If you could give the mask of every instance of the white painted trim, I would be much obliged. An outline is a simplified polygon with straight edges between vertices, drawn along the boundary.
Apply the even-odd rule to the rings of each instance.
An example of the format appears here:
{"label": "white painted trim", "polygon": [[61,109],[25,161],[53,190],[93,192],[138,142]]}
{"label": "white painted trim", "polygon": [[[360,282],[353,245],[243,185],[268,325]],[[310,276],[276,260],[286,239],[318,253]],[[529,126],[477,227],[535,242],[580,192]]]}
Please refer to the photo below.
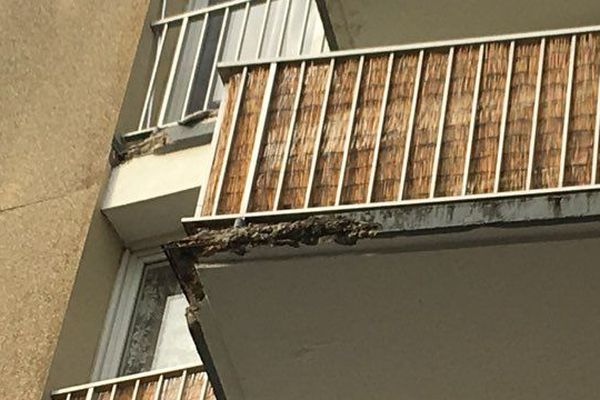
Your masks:
{"label": "white painted trim", "polygon": [[478,61],[471,108],[471,116],[467,144],[465,154],[465,161],[464,165],[462,187],[461,192],[463,196],[467,194],[468,182],[472,152],[472,148],[476,124],[481,82],[485,52],[485,45],[481,43],[479,50]]}
{"label": "white painted trim", "polygon": [[391,84],[394,62],[395,58],[394,53],[390,53],[388,63],[383,94],[378,123],[376,141],[375,141],[373,157],[370,174],[369,183],[366,202],[370,203],[372,198],[377,167],[382,136],[385,123],[385,115],[387,107],[390,88]]}
{"label": "white painted trim", "polygon": [[300,103],[306,68],[306,63],[302,62],[300,69],[292,114],[289,125],[286,140],[282,162],[280,169],[277,186],[275,199],[274,200],[273,207],[274,211],[278,209],[284,178],[285,180],[285,175],[293,138],[293,134],[297,118],[297,115]]}
{"label": "white painted trim", "polygon": [[545,55],[546,39],[542,37],[540,44],[540,48],[538,64],[538,70],[536,84],[536,89],[534,103],[534,108],[532,118],[532,125],[528,158],[528,164],[526,186],[527,191],[531,188],[532,181],[533,169],[537,131],[539,111],[540,101],[542,86],[543,70],[545,62]]}
{"label": "white painted trim", "polygon": [[306,191],[304,208],[309,208],[314,178],[323,131],[331,88],[335,73],[335,59],[330,60],[325,92],[323,97],[323,101],[320,113],[319,121],[314,143],[310,171]]}
{"label": "white painted trim", "polygon": [[185,18],[189,18],[200,15],[226,8],[230,8],[242,4],[248,4],[253,0],[235,0],[223,3],[214,5],[196,10],[183,13],[158,20],[152,23],[151,26],[155,27],[170,23]]}
{"label": "white painted trim", "polygon": [[512,41],[510,45],[507,66],[507,74],[505,86],[505,90],[503,102],[501,122],[496,165],[495,172],[494,191],[496,194],[499,190],[503,157],[504,146],[508,115],[510,96],[512,81],[515,46],[515,41]]}
{"label": "white painted trim", "polygon": [[365,57],[362,55],[359,59],[358,69],[354,88],[348,124],[344,141],[344,149],[341,162],[338,183],[337,187],[335,204],[339,205],[341,201],[341,198],[344,185],[345,175],[352,136],[356,114],[357,105],[360,93],[360,89],[364,65]]}
{"label": "white painted trim", "polygon": [[398,194],[398,201],[402,201],[405,189],[408,166],[410,155],[410,148],[412,144],[412,139],[415,127],[416,113],[418,106],[419,95],[424,58],[424,51],[421,49],[416,67],[413,94],[411,101],[411,107],[408,124],[404,148],[403,159]]}
{"label": "white painted trim", "polygon": [[434,154],[432,172],[430,184],[430,193],[429,197],[433,198],[435,195],[435,190],[437,182],[437,177],[439,166],[439,159],[441,154],[441,150],[443,138],[443,134],[445,127],[445,122],[447,111],[448,99],[452,72],[454,60],[454,54],[455,48],[451,47],[448,52],[446,74],[445,80],[441,105],[440,106],[440,115],[438,125],[438,133],[436,141],[436,145]]}
{"label": "white painted trim", "polygon": [[564,184],[564,179],[565,171],[568,140],[568,134],[569,128],[573,87],[573,83],[575,64],[575,60],[577,40],[577,36],[573,35],[571,38],[568,73],[568,78],[566,92],[565,106],[561,147],[561,152],[559,176],[559,181],[558,186],[562,187]]}

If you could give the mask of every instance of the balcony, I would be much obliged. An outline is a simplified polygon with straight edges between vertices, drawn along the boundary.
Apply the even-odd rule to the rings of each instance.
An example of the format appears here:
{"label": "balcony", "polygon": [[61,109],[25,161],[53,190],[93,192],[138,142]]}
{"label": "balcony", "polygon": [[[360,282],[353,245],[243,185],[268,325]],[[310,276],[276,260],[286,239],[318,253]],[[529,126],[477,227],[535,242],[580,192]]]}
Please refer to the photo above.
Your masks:
{"label": "balcony", "polygon": [[266,217],[516,196],[597,189],[599,131],[600,27],[574,29],[333,53],[307,58],[276,59],[249,64],[236,63],[222,64],[220,71],[226,86],[213,144],[213,161],[208,181],[203,187],[195,217],[186,221],[197,223],[227,221],[239,217]]}
{"label": "balcony", "polygon": [[139,374],[58,390],[52,393],[51,400],[132,400],[143,399],[166,400],[214,400],[215,396],[202,366],[193,366],[177,369],[172,369]]}

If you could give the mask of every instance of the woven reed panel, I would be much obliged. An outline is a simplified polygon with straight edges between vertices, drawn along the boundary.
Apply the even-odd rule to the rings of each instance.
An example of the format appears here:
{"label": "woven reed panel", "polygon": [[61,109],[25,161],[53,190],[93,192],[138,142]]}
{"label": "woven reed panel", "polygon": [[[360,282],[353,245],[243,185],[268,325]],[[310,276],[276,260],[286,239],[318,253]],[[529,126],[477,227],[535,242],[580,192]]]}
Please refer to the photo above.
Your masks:
{"label": "woven reed panel", "polygon": [[313,63],[307,64],[300,102],[292,140],[292,144],[287,162],[280,201],[277,209],[295,209],[304,207],[315,138],[318,126],[320,113],[324,98],[327,78],[330,63]]}
{"label": "woven reed panel", "polygon": [[218,214],[231,214],[240,212],[241,202],[244,190],[255,139],[258,122],[263,100],[269,67],[260,67],[249,70],[241,106],[230,151],[230,155],[224,177],[218,208]]}
{"label": "woven reed panel", "polygon": [[462,188],[467,143],[471,118],[474,89],[479,55],[479,49],[476,45],[456,49],[455,53],[450,85],[447,109],[440,153],[440,160],[435,192],[436,197],[453,196],[460,195]]}
{"label": "woven reed panel", "polygon": [[342,204],[358,204],[367,202],[368,187],[371,173],[375,143],[387,74],[388,60],[387,56],[365,58],[356,114],[348,156],[347,165],[344,178],[344,187],[341,200]]}
{"label": "woven reed panel", "polygon": [[258,158],[255,178],[250,197],[249,211],[264,211],[273,209],[278,182],[290,123],[297,90],[300,68],[299,64],[284,64],[278,69],[268,110],[267,120]]}
{"label": "woven reed panel", "polygon": [[382,134],[376,171],[372,198],[372,202],[395,201],[398,197],[405,143],[407,133],[418,62],[418,54],[396,54],[391,79],[385,114],[384,126]]}
{"label": "woven reed panel", "polygon": [[600,37],[597,33],[578,36],[576,48],[576,54],[572,97],[569,124],[564,183],[565,186],[583,185],[591,183],[593,148],[597,104],[599,71],[600,59]]}
{"label": "woven reed panel", "polygon": [[545,55],[537,134],[536,138],[532,176],[532,188],[553,188],[558,186],[560,166],[562,135],[566,103],[570,42],[570,37],[548,39]]}
{"label": "woven reed panel", "polygon": [[219,177],[223,164],[227,142],[229,137],[236,100],[241,80],[241,72],[229,79],[223,103],[224,107],[222,121],[220,129],[217,134],[218,140],[215,151],[216,152],[208,179],[206,192],[202,208],[202,215],[210,215],[213,209]]}
{"label": "woven reed panel", "polygon": [[516,43],[509,99],[509,104],[501,170],[499,191],[507,191],[524,190],[526,185],[530,141],[538,70],[540,46],[539,41],[532,42]]}
{"label": "woven reed panel", "polygon": [[[186,380],[183,393],[182,400],[193,400],[200,399],[200,396],[202,388],[208,378],[206,373],[198,372],[187,376]],[[212,392],[212,387],[210,387],[210,388]],[[175,400],[175,398],[172,399]]]}
{"label": "woven reed panel", "polygon": [[508,68],[508,59],[509,45],[505,43],[501,44],[493,43],[485,46],[484,55],[484,60],[478,104],[477,109],[475,130],[473,140],[467,194],[489,193],[493,191],[501,124],[502,112]]}
{"label": "woven reed panel", "polygon": [[423,68],[422,81],[420,86],[419,99],[416,115],[415,125],[411,144],[404,199],[420,199],[429,197],[432,171],[438,131],[448,58],[448,50],[442,52],[434,51],[426,53]]}
{"label": "woven reed panel", "polygon": [[351,108],[358,69],[358,58],[341,60],[336,63],[335,70],[327,106],[326,114],[314,177],[310,206],[330,206],[335,204],[337,190],[345,142],[345,138],[349,123]]}

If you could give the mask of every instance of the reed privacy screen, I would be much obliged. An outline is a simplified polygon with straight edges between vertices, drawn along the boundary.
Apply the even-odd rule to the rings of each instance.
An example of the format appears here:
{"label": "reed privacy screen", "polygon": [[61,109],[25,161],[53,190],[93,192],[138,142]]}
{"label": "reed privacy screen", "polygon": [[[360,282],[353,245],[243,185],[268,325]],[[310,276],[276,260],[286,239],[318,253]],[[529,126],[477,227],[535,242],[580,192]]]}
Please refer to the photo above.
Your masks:
{"label": "reed privacy screen", "polygon": [[598,168],[600,33],[594,28],[572,30],[361,51],[342,52],[305,59],[276,60],[270,63],[222,66],[227,88],[213,144],[214,154],[210,175],[201,195],[197,218],[274,213],[301,210],[317,211],[332,208],[376,207],[385,204],[406,204],[596,188]]}

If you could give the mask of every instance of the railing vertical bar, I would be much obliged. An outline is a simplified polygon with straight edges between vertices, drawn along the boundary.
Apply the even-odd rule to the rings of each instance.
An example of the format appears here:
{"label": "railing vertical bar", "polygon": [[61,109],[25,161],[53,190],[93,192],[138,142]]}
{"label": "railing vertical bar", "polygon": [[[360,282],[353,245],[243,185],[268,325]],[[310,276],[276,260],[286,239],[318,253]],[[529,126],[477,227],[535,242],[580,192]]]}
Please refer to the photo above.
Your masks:
{"label": "railing vertical bar", "polygon": [[138,395],[139,391],[140,383],[140,379],[136,379],[134,386],[133,392],[132,393],[131,400],[137,400]]}
{"label": "railing vertical bar", "polygon": [[461,194],[465,196],[467,191],[470,166],[472,153],[472,149],[474,138],[476,124],[480,90],[485,52],[485,45],[481,44],[479,48],[478,61],[471,107],[471,113],[465,157]]}
{"label": "railing vertical bar", "polygon": [[154,84],[156,77],[157,71],[165,41],[168,30],[168,23],[163,26],[162,32],[160,36],[154,63],[144,102],[138,128],[141,131],[144,127],[144,120],[149,113],[149,109],[150,99],[152,95],[154,88]]}
{"label": "railing vertical bar", "polygon": [[181,383],[178,389],[177,395],[175,400],[182,400],[185,388],[185,386],[187,378],[187,370],[185,370],[182,372],[181,379]]}
{"label": "railing vertical bar", "polygon": [[289,16],[291,8],[291,2],[294,0],[285,0],[286,2],[284,12],[284,18],[282,24],[280,35],[278,41],[276,52],[276,57],[280,57],[282,52],[284,40],[288,27]]}
{"label": "railing vertical bar", "polygon": [[[215,161],[217,145],[220,137],[222,133],[221,128],[223,123],[225,112],[225,108],[220,106],[218,113],[211,141],[210,158],[210,163],[209,165],[211,169]],[[209,172],[206,176],[206,181],[201,183],[200,191],[196,208],[195,214],[198,218],[201,216],[204,203],[206,195],[207,187],[209,182],[210,176]],[[225,91],[223,102],[223,104],[230,100],[234,100],[228,98],[228,91]]]}
{"label": "railing vertical bar", "polygon": [[329,96],[334,76],[335,62],[335,58],[331,58],[330,62],[325,91],[322,105],[314,144],[310,170],[306,191],[306,195],[304,204],[304,208],[309,208],[315,172],[319,154],[319,150],[321,142],[328,103]]}
{"label": "railing vertical bar", "polygon": [[71,400],[72,396],[72,393],[68,393],[65,400]]}
{"label": "railing vertical bar", "polygon": [[199,36],[198,43],[195,54],[193,65],[190,73],[190,77],[188,81],[188,86],[186,90],[186,94],[185,99],[183,104],[181,118],[183,119],[187,114],[187,110],[189,106],[189,101],[191,96],[191,92],[193,87],[196,76],[197,65],[199,61],[202,49],[204,44],[204,40],[210,15],[208,12],[203,18],[201,32]]}
{"label": "railing vertical bar", "polygon": [[503,101],[500,131],[498,148],[495,172],[494,187],[494,193],[497,193],[499,190],[503,158],[504,144],[505,139],[508,116],[510,96],[512,81],[515,46],[515,41],[511,41],[509,49],[507,72],[504,97]]}
{"label": "railing vertical bar", "polygon": [[568,135],[570,118],[574,76],[575,62],[577,39],[577,35],[572,35],[571,39],[569,61],[568,78],[566,92],[565,108],[564,115],[561,148],[560,168],[559,175],[559,187],[563,187],[564,183],[565,170],[566,166],[566,160],[568,141]]}
{"label": "railing vertical bar", "polygon": [[239,113],[241,106],[241,104],[245,90],[246,81],[248,73],[248,67],[244,67],[237,96],[232,117],[231,126],[227,142],[220,172],[217,184],[217,188],[215,194],[215,198],[213,206],[212,215],[216,215],[221,196],[221,192],[228,163],[232,144],[235,133]]}
{"label": "railing vertical bar", "polygon": [[94,388],[92,387],[88,389],[86,395],[85,400],[92,400],[94,392]]}
{"label": "railing vertical bar", "polygon": [[183,43],[184,38],[186,34],[189,18],[184,18],[182,23],[181,28],[173,57],[171,66],[166,86],[158,122],[157,126],[162,126],[164,123],[164,119],[168,105],[170,101],[173,83],[176,71],[178,67],[181,50]]}
{"label": "railing vertical bar", "polygon": [[297,54],[300,55],[302,54],[302,50],[304,46],[304,42],[306,37],[306,31],[307,29],[310,12],[311,5],[314,0],[307,0],[306,3],[306,7],[304,15],[303,23],[299,40],[299,46]]}
{"label": "railing vertical bar", "polygon": [[207,373],[203,373],[204,377],[204,381],[203,381],[201,389],[199,393],[199,400],[204,400],[206,399],[206,395],[208,391],[209,382],[209,378]]}
{"label": "railing vertical bar", "polygon": [[591,184],[595,184],[597,180],[598,158],[598,154],[600,143],[600,73],[598,79],[597,93],[596,116],[594,135],[592,162],[591,180]]}
{"label": "railing vertical bar", "polygon": [[159,378],[155,387],[154,392],[153,400],[160,400],[161,398],[161,393],[164,380],[164,376],[162,374],[158,376],[160,377]]}
{"label": "railing vertical bar", "polygon": [[204,110],[207,110],[212,95],[212,91],[214,87],[215,82],[219,79],[216,75],[217,69],[217,65],[221,56],[223,48],[225,33],[229,18],[230,13],[230,9],[226,7],[223,19],[222,24],[217,43],[214,61],[212,66],[205,99],[203,107]]}
{"label": "railing vertical bar", "polygon": [[110,400],[116,400],[116,394],[118,386],[116,383],[112,385],[111,389],[111,393],[109,399]]}
{"label": "railing vertical bar", "polygon": [[286,140],[282,163],[280,168],[276,193],[273,205],[273,210],[277,211],[280,199],[288,161],[291,148],[294,130],[301,98],[304,78],[306,67],[306,62],[302,62],[301,65],[298,80],[298,84],[294,102],[292,114],[289,125]]}
{"label": "railing vertical bar", "polygon": [[261,58],[262,48],[264,41],[265,32],[267,24],[269,18],[269,14],[271,5],[271,0],[266,0],[264,16],[261,26],[258,41],[258,43],[256,55],[256,59],[257,59]]}
{"label": "railing vertical bar", "polygon": [[344,141],[344,151],[343,151],[337,188],[336,195],[335,205],[340,205],[345,177],[345,170],[346,170],[349,152],[351,145],[352,133],[354,129],[354,125],[355,117],[360,91],[361,82],[364,65],[365,56],[361,56],[359,59],[358,69],[354,87],[352,100],[348,124]]}
{"label": "railing vertical bar", "polygon": [[250,2],[246,3],[245,8],[243,20],[240,29],[240,37],[237,46],[235,60],[238,61],[240,60],[242,48],[243,46],[245,36],[245,32],[246,30],[249,17],[250,7]]}
{"label": "railing vertical bar", "polygon": [[431,198],[435,197],[435,190],[437,182],[437,178],[443,138],[443,134],[445,127],[445,123],[451,79],[454,57],[455,48],[451,47],[448,54],[446,74],[441,105],[440,108],[440,115],[438,125],[438,133],[436,141],[430,186],[430,193],[429,197]]}
{"label": "railing vertical bar", "polygon": [[251,158],[243,194],[242,198],[240,214],[243,215],[247,213],[257,168],[258,160],[266,126],[266,123],[276,75],[277,71],[277,63],[270,63],[269,73],[264,93],[254,141]]}
{"label": "railing vertical bar", "polygon": [[421,80],[424,58],[424,50],[420,50],[415,75],[415,80],[413,94],[411,102],[411,107],[408,124],[407,133],[405,141],[403,158],[398,196],[398,202],[403,200],[408,166],[410,155],[410,148],[412,144],[417,108],[419,100],[419,95]]}
{"label": "railing vertical bar", "polygon": [[392,77],[395,55],[394,53],[390,53],[388,63],[385,81],[384,91],[383,91],[381,104],[377,128],[377,132],[374,146],[372,162],[367,193],[367,203],[371,203],[373,193],[375,177],[379,156],[379,152],[385,121],[385,114],[387,107],[388,100]]}
{"label": "railing vertical bar", "polygon": [[161,5],[161,19],[163,19],[166,17],[166,13],[167,1],[169,0],[162,0]]}
{"label": "railing vertical bar", "polygon": [[542,85],[544,61],[545,55],[546,39],[542,37],[540,44],[540,49],[536,84],[536,88],[533,113],[532,118],[532,125],[530,143],[528,158],[528,164],[526,184],[526,191],[531,189],[533,170],[534,156],[538,122],[538,118]]}

